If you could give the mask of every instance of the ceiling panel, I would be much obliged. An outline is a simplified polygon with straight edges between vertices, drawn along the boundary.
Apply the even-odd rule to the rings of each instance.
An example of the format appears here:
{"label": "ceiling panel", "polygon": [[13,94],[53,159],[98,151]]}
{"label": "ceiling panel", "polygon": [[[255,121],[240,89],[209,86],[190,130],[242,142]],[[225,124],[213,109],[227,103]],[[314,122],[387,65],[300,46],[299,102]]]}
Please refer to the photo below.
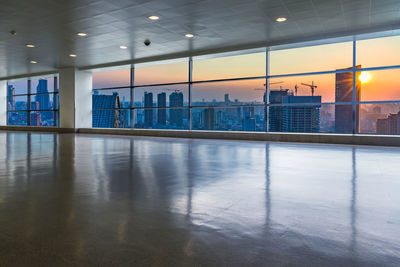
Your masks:
{"label": "ceiling panel", "polygon": [[[0,77],[53,70],[64,67],[76,66],[81,67],[160,56],[177,55],[189,55],[201,52],[254,46],[271,43],[275,44],[347,34],[371,31],[377,29],[396,29],[400,27],[400,1],[396,0],[255,0],[248,1],[240,0],[73,0],[65,1],[43,0],[2,0],[0,12]],[[274,20],[282,15],[288,18],[288,22],[278,23]],[[151,21],[147,17],[151,15],[161,16],[159,21]],[[184,34],[190,32],[196,35],[193,39],[184,38]],[[143,42],[148,37],[153,43],[148,47],[144,46]],[[79,37],[75,34],[82,31],[88,33],[88,37]],[[34,43],[37,47],[29,49],[25,47],[25,43]],[[118,48],[121,44],[129,46],[125,51]],[[30,65],[29,60],[37,60],[38,64]],[[77,58],[68,57],[70,53],[78,54]],[[18,35],[11,35],[9,30],[16,30]]]}

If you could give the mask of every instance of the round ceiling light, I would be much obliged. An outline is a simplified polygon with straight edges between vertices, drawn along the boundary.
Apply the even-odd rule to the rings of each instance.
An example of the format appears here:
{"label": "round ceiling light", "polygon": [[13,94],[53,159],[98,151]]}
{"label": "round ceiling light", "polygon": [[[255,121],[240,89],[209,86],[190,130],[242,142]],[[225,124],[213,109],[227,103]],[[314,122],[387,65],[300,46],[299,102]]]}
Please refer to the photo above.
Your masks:
{"label": "round ceiling light", "polygon": [[287,18],[285,17],[279,17],[275,20],[278,22],[283,22],[287,21]]}
{"label": "round ceiling light", "polygon": [[26,44],[26,47],[30,48],[34,48],[36,46],[33,44]]}
{"label": "round ceiling light", "polygon": [[77,55],[75,54],[71,54],[68,56],[73,57],[77,57]]}
{"label": "round ceiling light", "polygon": [[35,64],[39,62],[32,60],[30,62],[31,64]]}
{"label": "round ceiling light", "polygon": [[120,45],[120,49],[127,49],[128,47],[124,45]]}
{"label": "round ceiling light", "polygon": [[184,35],[186,36],[185,37],[189,38],[193,38],[194,36],[194,34],[188,33]]}
{"label": "round ceiling light", "polygon": [[152,15],[152,16],[147,17],[151,20],[159,20],[159,16]]}
{"label": "round ceiling light", "polygon": [[87,36],[87,33],[82,32],[78,32],[77,35],[81,37],[83,37]]}

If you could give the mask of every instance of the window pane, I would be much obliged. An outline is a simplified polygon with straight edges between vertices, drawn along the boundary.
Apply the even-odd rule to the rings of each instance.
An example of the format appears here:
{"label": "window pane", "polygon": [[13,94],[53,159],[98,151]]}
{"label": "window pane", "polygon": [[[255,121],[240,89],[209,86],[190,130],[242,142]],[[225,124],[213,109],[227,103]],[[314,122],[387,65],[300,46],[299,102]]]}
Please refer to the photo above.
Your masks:
{"label": "window pane", "polygon": [[231,81],[223,82],[203,83],[193,84],[192,93],[192,102],[193,106],[209,106],[224,105],[222,106],[231,105],[258,104],[264,104],[265,84],[265,79],[255,79],[253,80]]}
{"label": "window pane", "polygon": [[269,106],[269,131],[274,132],[292,132],[315,133],[352,133],[352,105],[345,105],[324,104],[320,105],[295,105]]}
{"label": "window pane", "polygon": [[21,94],[26,94],[28,93],[27,86],[27,80],[23,79],[25,80],[20,79],[22,80],[8,81],[8,96]]}
{"label": "window pane", "polygon": [[8,112],[8,125],[19,125],[26,126],[28,121],[28,112]]}
{"label": "window pane", "polygon": [[49,110],[54,109],[54,95],[52,94],[40,94],[38,95],[31,95],[31,110]]}
{"label": "window pane", "polygon": [[137,87],[134,89],[135,103],[135,107],[171,107],[188,106],[188,87],[187,83],[182,85],[160,86]]}
{"label": "window pane", "polygon": [[270,53],[270,71],[269,75],[289,74],[310,72],[329,71],[333,71],[337,69],[346,68],[352,65],[352,53],[353,49],[352,42],[346,42],[344,43],[330,44],[306,47],[272,51]]}
{"label": "window pane", "polygon": [[396,65],[400,65],[400,49],[399,51],[400,43],[400,36],[396,36],[392,37],[389,37],[373,39],[357,41],[357,46],[356,50],[357,56],[357,64],[361,65],[363,68],[370,67],[374,67]]}
{"label": "window pane", "polygon": [[31,92],[32,94],[39,93],[43,93],[54,92],[54,78],[52,77],[50,78],[35,78],[37,79],[32,78],[31,81]]}
{"label": "window pane", "polygon": [[135,85],[140,85],[159,84],[181,82],[188,82],[188,61],[184,61],[186,62],[181,62],[165,64],[161,64],[144,66],[137,65],[135,66],[134,81]]}
{"label": "window pane", "polygon": [[361,95],[360,97],[361,101],[379,101],[400,100],[400,82],[399,78],[400,74],[400,69],[394,69],[392,70],[384,70],[376,71],[360,72],[358,73],[359,79],[358,79],[361,85]]}
{"label": "window pane", "polygon": [[153,108],[146,109],[140,108],[135,110],[135,128],[156,129],[189,129],[189,108],[163,108],[151,109]]}
{"label": "window pane", "polygon": [[130,86],[130,68],[125,68],[127,69],[111,70],[105,71],[93,72],[92,80],[94,89],[104,88],[108,88],[121,87]]}
{"label": "window pane", "polygon": [[33,111],[35,112],[30,112],[30,126],[54,126],[54,111]]}
{"label": "window pane", "polygon": [[92,127],[101,128],[130,128],[130,110],[128,109],[120,110],[122,109],[110,109],[106,110],[93,110],[92,113]]}
{"label": "window pane", "polygon": [[256,53],[232,56],[208,59],[198,60],[194,60],[193,65],[193,80],[199,81],[200,80],[206,80],[223,79],[230,78],[249,77],[266,76],[266,55],[265,51],[260,53]]}
{"label": "window pane", "polygon": [[195,130],[210,130],[233,131],[264,131],[265,127],[265,107],[254,107],[251,106],[247,107],[222,107],[192,108],[192,117],[193,123],[192,128]]}
{"label": "window pane", "polygon": [[396,135],[400,135],[400,103],[387,103],[383,104],[362,104],[358,105],[360,110],[360,133],[367,134],[377,134]]}
{"label": "window pane", "polygon": [[[271,103],[282,101],[282,102],[289,101],[286,103],[312,103],[343,102],[352,102],[353,75],[352,72],[330,74],[318,75],[296,76],[276,78],[270,78],[270,99]],[[280,100],[282,96],[288,96],[284,99]],[[279,99],[275,97],[279,95]],[[313,85],[314,87],[314,94],[313,91]]]}
{"label": "window pane", "polygon": [[27,101],[28,97],[26,96],[18,96],[10,97],[9,95],[8,100],[8,110],[10,111],[27,110],[28,100]]}
{"label": "window pane", "polygon": [[121,89],[99,90],[93,90],[92,103],[92,109],[99,109],[122,108],[129,108],[130,106],[130,88],[125,88]]}

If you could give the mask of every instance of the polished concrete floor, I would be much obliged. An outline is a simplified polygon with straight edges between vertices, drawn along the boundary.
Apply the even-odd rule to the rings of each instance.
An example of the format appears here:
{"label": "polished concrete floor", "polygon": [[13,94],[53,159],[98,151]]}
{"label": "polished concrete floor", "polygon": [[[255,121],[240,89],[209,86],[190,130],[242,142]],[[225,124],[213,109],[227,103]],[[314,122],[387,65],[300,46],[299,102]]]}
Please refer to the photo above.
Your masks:
{"label": "polished concrete floor", "polygon": [[400,266],[400,148],[229,141],[61,134],[51,134],[0,132],[0,266]]}

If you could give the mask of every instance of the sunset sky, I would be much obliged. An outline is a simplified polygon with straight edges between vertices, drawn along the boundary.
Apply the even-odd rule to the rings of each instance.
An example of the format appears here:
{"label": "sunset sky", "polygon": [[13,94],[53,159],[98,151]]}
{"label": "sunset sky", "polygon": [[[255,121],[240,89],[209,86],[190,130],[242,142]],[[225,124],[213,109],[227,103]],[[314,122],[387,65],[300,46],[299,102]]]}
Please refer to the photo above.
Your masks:
{"label": "sunset sky", "polygon": [[[288,74],[321,71],[328,71],[351,67],[352,63],[352,42],[340,43],[284,50],[270,51],[270,75]],[[193,81],[259,76],[265,75],[266,58],[265,53],[255,53],[251,54],[200,60],[195,60],[193,64]],[[253,89],[263,89],[264,79],[256,80],[195,84],[193,88],[193,101],[200,101],[204,98],[207,102],[215,99],[222,102],[225,93],[229,93],[231,100],[238,99],[242,101],[262,101],[263,91]],[[371,67],[391,65],[400,65],[400,36],[358,41],[357,48],[357,63],[365,67]],[[362,84],[361,101],[400,100],[400,70],[384,70],[382,71],[369,71],[371,78],[369,82]],[[314,94],[322,96],[322,102],[334,102],[335,88],[335,74],[313,75],[279,78],[271,78],[270,83],[281,82],[270,86],[271,90],[280,88],[293,90],[296,83],[300,86],[298,95],[310,95],[310,89],[300,84],[314,82],[318,87]],[[150,84],[180,82],[188,81],[188,62],[178,62],[176,63],[154,65],[135,68],[135,84]],[[124,86],[128,86],[130,79],[129,69],[101,72],[93,72],[94,88]],[[144,91],[151,91],[151,88],[144,88],[135,92],[135,101],[140,101]],[[167,89],[171,90],[178,89],[185,90],[186,87],[169,86],[162,88],[158,88],[157,92]]]}

